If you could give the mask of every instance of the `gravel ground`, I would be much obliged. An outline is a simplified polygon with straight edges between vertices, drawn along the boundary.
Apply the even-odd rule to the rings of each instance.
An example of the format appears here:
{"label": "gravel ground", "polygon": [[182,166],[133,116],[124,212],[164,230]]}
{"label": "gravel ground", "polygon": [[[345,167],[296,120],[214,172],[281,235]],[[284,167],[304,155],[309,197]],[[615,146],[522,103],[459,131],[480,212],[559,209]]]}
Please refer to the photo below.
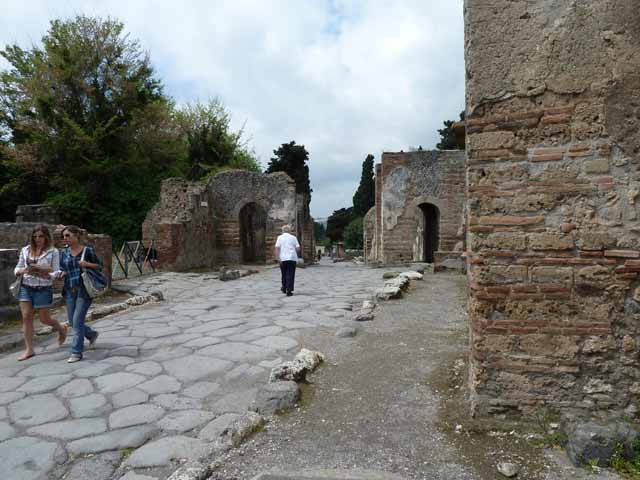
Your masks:
{"label": "gravel ground", "polygon": [[370,471],[369,479],[379,474],[383,478],[428,479],[491,479],[505,478],[496,471],[497,462],[509,461],[517,464],[520,471],[517,478],[549,480],[564,479],[612,479],[618,477],[606,471],[596,474],[572,467],[560,450],[544,450],[534,444],[535,424],[484,424],[471,420],[465,394],[466,352],[468,348],[467,321],[464,302],[464,277],[452,274],[438,274],[413,283],[410,292],[401,300],[383,303],[377,308],[375,320],[360,324],[358,334],[353,338],[337,338],[333,329],[315,329],[301,337],[300,345],[324,352],[328,359],[304,387],[302,401],[295,411],[276,418],[244,445],[219,459],[211,480],[243,480],[272,471],[277,479],[277,472],[300,472],[285,478],[302,478],[302,472],[322,472],[317,478],[337,478],[350,472]]}

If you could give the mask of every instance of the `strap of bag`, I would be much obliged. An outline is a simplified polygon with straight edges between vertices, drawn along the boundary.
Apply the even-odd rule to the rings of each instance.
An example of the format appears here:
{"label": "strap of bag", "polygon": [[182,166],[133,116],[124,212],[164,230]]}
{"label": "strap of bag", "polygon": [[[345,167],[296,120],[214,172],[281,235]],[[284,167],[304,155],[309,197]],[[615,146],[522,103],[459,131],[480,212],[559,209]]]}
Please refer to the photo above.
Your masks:
{"label": "strap of bag", "polygon": [[83,249],[80,261],[84,261],[86,249],[86,245]]}

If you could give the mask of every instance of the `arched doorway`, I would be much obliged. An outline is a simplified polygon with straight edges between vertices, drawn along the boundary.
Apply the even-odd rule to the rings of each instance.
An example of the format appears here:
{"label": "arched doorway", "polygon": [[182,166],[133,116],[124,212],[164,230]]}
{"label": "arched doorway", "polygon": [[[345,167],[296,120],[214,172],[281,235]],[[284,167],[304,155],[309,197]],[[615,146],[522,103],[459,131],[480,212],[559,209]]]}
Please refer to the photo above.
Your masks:
{"label": "arched doorway", "polygon": [[241,259],[243,263],[254,263],[266,261],[266,246],[265,241],[267,216],[265,210],[254,201],[243,206],[239,213],[241,253]]}
{"label": "arched doorway", "polygon": [[421,260],[428,263],[434,263],[434,253],[439,249],[439,210],[435,205],[428,203],[419,204],[419,208],[422,213],[421,223],[422,229],[422,249],[423,255]]}

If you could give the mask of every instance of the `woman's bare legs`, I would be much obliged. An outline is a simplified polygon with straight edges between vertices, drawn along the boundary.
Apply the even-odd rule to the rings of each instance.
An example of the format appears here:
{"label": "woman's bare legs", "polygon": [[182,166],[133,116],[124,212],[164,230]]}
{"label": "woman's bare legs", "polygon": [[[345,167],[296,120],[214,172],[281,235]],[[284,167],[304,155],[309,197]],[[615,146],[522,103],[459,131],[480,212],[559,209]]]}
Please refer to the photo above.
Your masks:
{"label": "woman's bare legs", "polygon": [[39,314],[40,322],[46,325],[51,326],[54,330],[58,332],[58,344],[61,345],[65,342],[66,338],[66,329],[56,320],[51,317],[50,310],[49,308],[41,308],[37,310]]}
{"label": "woman's bare legs", "polygon": [[34,330],[33,321],[34,311],[31,302],[27,301],[20,301],[19,303],[22,317],[23,333],[26,349],[24,353],[18,358],[18,361],[26,360],[34,355],[33,346],[33,340]]}

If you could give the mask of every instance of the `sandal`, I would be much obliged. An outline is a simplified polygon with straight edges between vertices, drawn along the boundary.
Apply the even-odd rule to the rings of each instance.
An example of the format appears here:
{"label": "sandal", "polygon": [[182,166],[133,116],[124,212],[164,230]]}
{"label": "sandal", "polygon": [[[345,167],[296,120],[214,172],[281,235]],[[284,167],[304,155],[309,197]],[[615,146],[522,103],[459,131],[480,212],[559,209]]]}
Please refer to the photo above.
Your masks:
{"label": "sandal", "polygon": [[27,354],[26,353],[17,358],[17,361],[21,362],[31,358],[35,356],[35,353]]}
{"label": "sandal", "polygon": [[58,332],[58,346],[62,346],[65,342],[67,337],[67,332],[65,328],[61,326],[61,328]]}

